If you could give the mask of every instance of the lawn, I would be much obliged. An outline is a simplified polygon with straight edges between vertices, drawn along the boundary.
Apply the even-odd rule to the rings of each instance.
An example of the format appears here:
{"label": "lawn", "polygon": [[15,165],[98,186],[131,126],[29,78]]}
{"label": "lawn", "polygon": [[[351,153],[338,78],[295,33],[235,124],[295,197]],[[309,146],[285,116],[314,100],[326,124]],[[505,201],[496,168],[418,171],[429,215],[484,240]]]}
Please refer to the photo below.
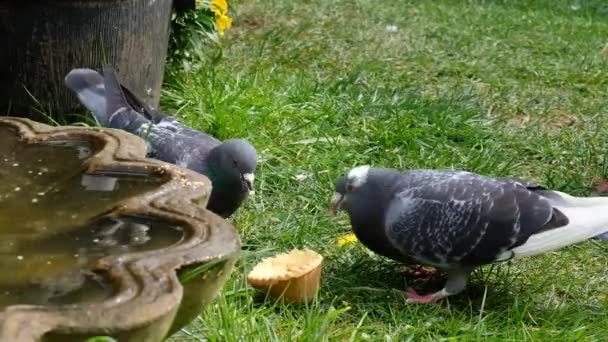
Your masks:
{"label": "lawn", "polygon": [[[200,340],[219,341],[498,341],[608,341],[608,243],[594,240],[541,256],[483,268],[476,272],[467,291],[433,306],[409,305],[389,289],[413,286],[423,290],[436,290],[442,283],[418,284],[403,266],[371,254],[359,244],[339,247],[334,240],[350,230],[345,214],[330,218],[326,213],[335,178],[353,166],[364,164],[401,168],[433,168],[462,169],[490,175],[524,177],[575,195],[592,195],[598,178],[608,177],[606,154],[608,150],[608,52],[601,52],[608,45],[608,4],[603,0],[424,1],[320,0],[232,1],[234,24],[222,39],[223,59],[206,69],[185,75],[174,68],[167,71],[162,99],[162,109],[177,112],[180,120],[222,138],[245,137],[254,143],[260,156],[255,193],[233,219],[247,251],[223,291],[201,317],[173,337],[172,341]],[[317,299],[309,305],[287,305],[262,298],[246,284],[245,275],[263,255],[309,246],[325,256],[323,283]]]}

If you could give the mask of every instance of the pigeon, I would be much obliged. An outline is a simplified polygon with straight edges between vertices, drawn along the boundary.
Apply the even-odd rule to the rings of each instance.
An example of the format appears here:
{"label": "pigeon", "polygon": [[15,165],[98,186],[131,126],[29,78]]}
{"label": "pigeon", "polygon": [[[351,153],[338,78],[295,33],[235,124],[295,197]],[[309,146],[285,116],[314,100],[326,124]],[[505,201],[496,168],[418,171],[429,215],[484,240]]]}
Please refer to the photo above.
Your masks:
{"label": "pigeon", "polygon": [[256,149],[247,141],[242,139],[232,139],[222,142],[211,136],[188,127],[169,115],[157,111],[147,105],[120,83],[112,65],[107,65],[104,69],[103,76],[93,69],[73,69],[65,76],[65,85],[75,93],[81,103],[90,111],[102,126],[112,128],[121,129],[139,136],[147,140],[149,157],[190,169],[206,176],[212,181],[212,191],[206,208],[225,218],[231,216],[253,190],[257,157]]}
{"label": "pigeon", "polygon": [[445,297],[458,294],[466,288],[470,274],[477,266],[546,253],[608,232],[608,197],[574,197],[562,192],[549,190],[534,183],[513,178],[495,178],[464,171],[436,170],[409,170],[404,172],[389,168],[375,168],[365,165],[354,168],[337,179],[329,213],[335,214],[337,210],[344,210],[349,216],[353,231],[360,242],[377,254],[405,263],[432,266],[447,273],[446,285],[439,291],[422,296],[410,288],[405,294],[408,303],[434,303]]}

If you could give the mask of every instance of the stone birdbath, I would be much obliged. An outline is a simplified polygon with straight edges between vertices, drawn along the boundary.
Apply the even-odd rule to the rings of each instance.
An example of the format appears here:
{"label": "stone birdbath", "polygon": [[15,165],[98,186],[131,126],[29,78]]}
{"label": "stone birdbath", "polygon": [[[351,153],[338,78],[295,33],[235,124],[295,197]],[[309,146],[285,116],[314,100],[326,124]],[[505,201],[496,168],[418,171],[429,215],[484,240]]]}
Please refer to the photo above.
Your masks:
{"label": "stone birdbath", "polygon": [[24,119],[0,118],[0,274],[0,341],[82,341],[93,336],[109,336],[121,341],[161,341],[196,317],[218,292],[233,269],[240,246],[239,236],[230,224],[205,209],[211,188],[210,181],[202,175],[164,163],[145,158],[146,142],[135,136],[118,130],[74,127],[52,127]]}

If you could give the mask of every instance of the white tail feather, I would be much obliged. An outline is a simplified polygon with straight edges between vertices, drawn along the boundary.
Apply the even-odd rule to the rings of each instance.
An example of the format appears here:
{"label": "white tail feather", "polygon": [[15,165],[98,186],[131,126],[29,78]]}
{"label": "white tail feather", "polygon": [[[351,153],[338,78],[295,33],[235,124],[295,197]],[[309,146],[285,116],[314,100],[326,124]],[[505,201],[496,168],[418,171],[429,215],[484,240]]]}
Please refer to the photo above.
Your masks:
{"label": "white tail feather", "polygon": [[608,232],[608,197],[595,197],[585,198],[575,197],[562,193],[558,193],[565,201],[554,206],[569,218],[569,224],[563,227],[553,229],[531,236],[526,243],[512,250],[514,257],[524,257],[536,255],[556,250],[566,246],[578,243],[589,239],[603,233]]}
{"label": "white tail feather", "polygon": [[578,207],[595,207],[601,210],[602,207],[608,209],[608,197],[575,197],[562,192],[556,191],[552,191],[561,196],[566,203],[554,203],[555,206]]}

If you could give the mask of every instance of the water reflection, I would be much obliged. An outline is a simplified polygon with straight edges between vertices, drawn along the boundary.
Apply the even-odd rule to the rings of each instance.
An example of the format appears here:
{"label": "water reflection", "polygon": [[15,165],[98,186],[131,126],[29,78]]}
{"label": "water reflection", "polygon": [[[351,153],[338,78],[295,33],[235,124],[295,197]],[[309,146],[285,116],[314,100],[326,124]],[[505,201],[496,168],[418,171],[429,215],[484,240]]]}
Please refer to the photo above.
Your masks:
{"label": "water reflection", "polygon": [[96,300],[107,297],[112,290],[102,277],[90,271],[100,257],[125,253],[152,250],[176,243],[183,238],[183,231],[181,227],[147,217],[125,216],[102,217],[124,199],[150,190],[160,185],[163,180],[149,175],[135,174],[84,174],[88,161],[94,152],[93,146],[85,142],[64,140],[33,144],[18,143],[13,131],[0,127],[0,268],[0,307],[15,304],[54,304]]}
{"label": "water reflection", "polygon": [[118,178],[101,175],[95,175],[83,174],[81,178],[81,184],[85,189],[87,191],[113,191],[115,190]]}

